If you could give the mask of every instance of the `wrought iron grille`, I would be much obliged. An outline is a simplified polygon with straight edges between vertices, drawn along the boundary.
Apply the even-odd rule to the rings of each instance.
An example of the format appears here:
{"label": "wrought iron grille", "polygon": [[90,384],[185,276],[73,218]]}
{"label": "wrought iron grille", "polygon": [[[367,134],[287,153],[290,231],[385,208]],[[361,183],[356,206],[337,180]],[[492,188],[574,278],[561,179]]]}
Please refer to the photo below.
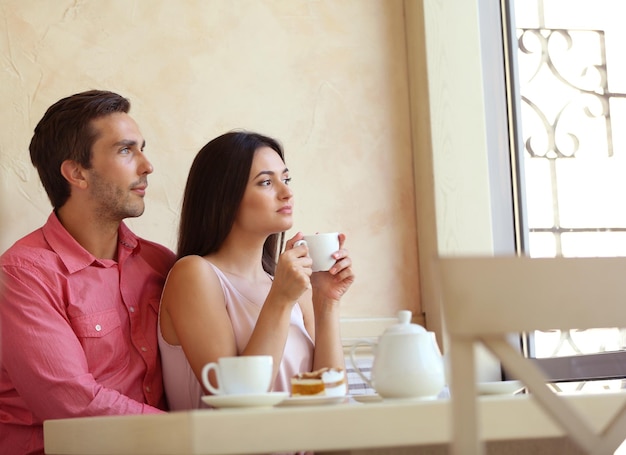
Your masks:
{"label": "wrought iron grille", "polygon": [[554,236],[555,256],[563,256],[562,235],[566,233],[593,233],[626,232],[626,226],[567,226],[562,223],[561,216],[557,166],[557,161],[575,158],[581,154],[605,154],[606,159],[614,156],[611,107],[613,99],[626,97],[625,93],[614,93],[609,90],[604,31],[598,30],[576,30],[533,28],[518,29],[518,45],[524,72],[528,77],[520,81],[521,89],[523,134],[525,151],[531,160],[545,160],[551,180],[550,193],[544,196],[551,200],[553,223],[549,226],[530,226],[530,234],[547,233]]}
{"label": "wrought iron grille", "polygon": [[[626,98],[626,94],[610,91],[605,31],[597,30],[534,28],[517,28],[517,34],[522,126],[527,191],[533,192],[534,205],[528,202],[529,252],[531,256],[608,256],[626,255],[626,223],[607,222],[607,217],[576,213],[576,206],[570,193],[585,194],[585,185],[590,185],[586,194],[602,206],[602,198],[618,196],[598,189],[610,176],[602,176],[603,170],[622,166],[626,178],[626,161],[622,161],[624,148],[614,147],[615,111],[621,112],[620,100]],[[534,354],[538,357],[564,356],[609,351],[623,350],[626,343],[623,329],[536,333]],[[626,116],[616,125],[622,129],[626,127]],[[613,210],[626,211],[626,204],[616,205]],[[576,383],[577,390],[587,386],[587,382]],[[606,184],[608,189],[615,188],[610,184]],[[626,191],[618,199],[626,197]]]}

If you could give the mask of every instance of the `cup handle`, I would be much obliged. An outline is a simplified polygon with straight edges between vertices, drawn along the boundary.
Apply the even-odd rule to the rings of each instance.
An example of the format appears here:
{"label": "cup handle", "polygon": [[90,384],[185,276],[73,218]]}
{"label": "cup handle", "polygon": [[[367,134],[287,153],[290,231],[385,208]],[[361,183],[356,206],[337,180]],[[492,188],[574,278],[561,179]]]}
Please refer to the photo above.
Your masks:
{"label": "cup handle", "polygon": [[[219,386],[219,371],[218,364],[214,362],[206,364],[203,368],[201,374],[202,381],[205,388],[215,395],[222,395],[223,393],[222,389]],[[211,370],[215,370],[218,381],[218,387],[214,387],[209,380],[209,373]]]}
{"label": "cup handle", "polygon": [[374,388],[371,382],[371,379],[366,377],[364,373],[359,368],[355,359],[355,353],[358,346],[363,345],[368,345],[374,348],[376,344],[368,340],[360,339],[355,342],[352,346],[350,352],[350,358],[352,365],[354,369],[357,373],[370,388],[374,389]]}

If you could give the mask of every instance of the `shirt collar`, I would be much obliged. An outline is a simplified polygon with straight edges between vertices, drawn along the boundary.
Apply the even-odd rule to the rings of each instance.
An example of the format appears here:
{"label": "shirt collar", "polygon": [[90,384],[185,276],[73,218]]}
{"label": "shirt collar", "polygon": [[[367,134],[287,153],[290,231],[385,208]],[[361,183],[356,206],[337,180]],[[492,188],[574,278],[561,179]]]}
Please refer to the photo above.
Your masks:
{"label": "shirt collar", "polygon": [[[104,267],[109,267],[116,263],[115,261],[107,261],[99,259],[82,247],[69,233],[63,226],[54,212],[52,212],[42,229],[44,237],[52,249],[59,257],[67,269],[69,273],[74,273],[87,267],[94,264]],[[122,262],[136,250],[139,251],[140,245],[138,239],[122,221],[118,231],[118,263]]]}
{"label": "shirt collar", "polygon": [[132,233],[128,227],[121,221],[118,231],[118,262],[120,263],[124,261],[127,257],[134,253],[138,253],[141,247],[138,239],[136,235]]}

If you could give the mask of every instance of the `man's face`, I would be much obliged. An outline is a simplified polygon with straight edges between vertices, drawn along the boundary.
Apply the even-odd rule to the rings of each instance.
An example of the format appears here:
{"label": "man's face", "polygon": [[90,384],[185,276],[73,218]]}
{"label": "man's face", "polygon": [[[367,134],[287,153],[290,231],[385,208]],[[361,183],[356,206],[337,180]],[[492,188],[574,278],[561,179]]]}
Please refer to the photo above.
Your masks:
{"label": "man's face", "polygon": [[92,148],[91,168],[85,171],[87,180],[90,200],[93,204],[92,208],[97,216],[103,220],[120,221],[125,218],[140,216],[144,210],[144,197],[147,186],[147,177],[154,169],[144,154],[145,141],[135,121],[127,113],[114,113],[97,119],[92,122],[92,126],[98,133]]}

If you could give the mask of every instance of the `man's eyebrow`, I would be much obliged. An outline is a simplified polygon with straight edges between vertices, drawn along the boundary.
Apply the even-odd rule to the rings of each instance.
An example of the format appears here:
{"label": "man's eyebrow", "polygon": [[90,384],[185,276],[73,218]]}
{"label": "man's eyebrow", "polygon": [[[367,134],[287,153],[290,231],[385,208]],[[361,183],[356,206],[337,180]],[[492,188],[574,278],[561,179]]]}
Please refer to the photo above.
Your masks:
{"label": "man's eyebrow", "polygon": [[[113,144],[115,146],[135,146],[139,143],[138,142],[134,140],[123,139]],[[145,148],[146,143],[144,139],[141,146],[141,149]]]}
{"label": "man's eyebrow", "polygon": [[[255,179],[262,175],[275,175],[275,172],[269,170],[265,170],[260,172],[253,178]],[[282,174],[288,173],[290,169],[286,168],[282,171]]]}

